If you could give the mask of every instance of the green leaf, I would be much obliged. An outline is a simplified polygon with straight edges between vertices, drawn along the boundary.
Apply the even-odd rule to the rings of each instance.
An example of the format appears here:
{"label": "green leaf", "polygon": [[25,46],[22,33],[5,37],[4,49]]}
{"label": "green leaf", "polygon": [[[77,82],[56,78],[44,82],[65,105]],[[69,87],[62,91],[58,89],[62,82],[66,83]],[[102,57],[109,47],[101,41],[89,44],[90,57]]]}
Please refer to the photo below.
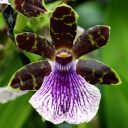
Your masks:
{"label": "green leaf", "polygon": [[5,23],[6,24],[4,19],[2,15],[0,13],[0,30],[1,30],[5,27]]}
{"label": "green leaf", "polygon": [[103,51],[103,58],[104,62],[105,62],[113,67],[119,74],[122,79],[122,85],[116,87],[112,87],[110,88],[104,87],[103,92],[102,105],[103,103],[103,111],[101,112],[101,116],[102,114],[105,116],[102,116],[102,120],[104,120],[101,127],[108,128],[127,128],[128,126],[127,120],[128,114],[128,37],[127,32],[128,34],[128,27],[127,29],[128,23],[128,16],[124,14],[128,14],[128,8],[127,10],[128,1],[126,0],[119,1],[115,0],[109,0],[107,11],[106,23],[110,26],[111,26],[111,32],[109,44]]}
{"label": "green leaf", "polygon": [[22,63],[18,55],[14,49],[14,45],[12,44],[13,42],[9,40],[7,40],[7,42],[3,50],[3,55],[4,53],[3,57],[4,56],[3,60],[1,60],[0,67],[0,86],[7,86],[8,83],[11,77],[16,70],[22,66]]}
{"label": "green leaf", "polygon": [[1,123],[0,121],[0,127],[3,128],[9,128],[11,126],[13,128],[21,128],[24,123],[29,116],[32,110],[32,109],[28,102],[29,99],[31,94],[23,96],[19,98],[18,97],[16,101],[12,101],[6,104],[0,104],[0,112],[1,114],[0,119]]}

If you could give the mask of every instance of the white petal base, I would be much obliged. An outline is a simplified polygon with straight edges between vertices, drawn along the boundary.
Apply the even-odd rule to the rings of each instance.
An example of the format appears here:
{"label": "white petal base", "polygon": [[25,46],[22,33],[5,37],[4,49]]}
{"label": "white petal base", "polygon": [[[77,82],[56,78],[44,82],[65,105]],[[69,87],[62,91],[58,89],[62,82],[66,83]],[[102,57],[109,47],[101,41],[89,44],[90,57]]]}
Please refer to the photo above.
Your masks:
{"label": "white petal base", "polygon": [[27,93],[29,91],[13,91],[11,90],[7,87],[0,87],[0,103],[5,103],[11,100],[13,100],[18,97]]}

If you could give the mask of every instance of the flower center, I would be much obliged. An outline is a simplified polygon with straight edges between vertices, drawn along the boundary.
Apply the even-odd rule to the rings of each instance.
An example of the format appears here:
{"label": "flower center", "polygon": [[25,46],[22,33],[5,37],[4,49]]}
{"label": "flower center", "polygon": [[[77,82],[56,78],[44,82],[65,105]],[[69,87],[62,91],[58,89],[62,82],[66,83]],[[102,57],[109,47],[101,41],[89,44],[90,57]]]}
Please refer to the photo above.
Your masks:
{"label": "flower center", "polygon": [[56,59],[55,57],[56,62],[64,66],[65,65],[69,64],[72,60],[73,59],[71,51],[66,49],[60,49],[62,50],[58,50],[56,54]]}

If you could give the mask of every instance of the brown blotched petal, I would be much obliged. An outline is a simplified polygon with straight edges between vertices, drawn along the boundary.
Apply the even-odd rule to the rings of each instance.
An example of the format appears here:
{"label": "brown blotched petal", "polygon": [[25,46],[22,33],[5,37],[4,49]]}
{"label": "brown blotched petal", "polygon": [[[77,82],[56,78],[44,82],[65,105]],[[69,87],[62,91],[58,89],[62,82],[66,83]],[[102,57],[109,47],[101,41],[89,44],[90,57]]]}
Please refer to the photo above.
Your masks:
{"label": "brown blotched petal", "polygon": [[78,74],[80,74],[83,78],[84,76],[85,80],[91,84],[99,84],[97,83],[102,84],[119,84],[120,82],[119,76],[116,73],[113,69],[102,63],[98,61],[94,60],[79,60],[77,66],[76,70]]}
{"label": "brown blotched petal", "polygon": [[43,55],[48,58],[50,59],[54,58],[55,50],[54,46],[45,39],[45,38],[35,34],[36,33],[29,32],[25,32],[23,33],[17,34],[16,36],[16,40],[18,47],[22,50],[28,51],[39,55]]}
{"label": "brown blotched petal", "polygon": [[28,17],[36,17],[42,13],[44,13],[46,10],[44,6],[43,4],[42,6],[43,0],[15,0],[15,9],[17,10],[24,15]]}
{"label": "brown blotched petal", "polygon": [[48,61],[39,61],[41,62],[37,62],[29,64],[25,66],[16,72],[13,76],[10,82],[9,86],[10,86],[15,89],[24,90],[38,90],[41,86],[43,82],[44,77],[50,74],[51,70],[51,66]]}
{"label": "brown blotched petal", "polygon": [[50,21],[50,33],[53,40],[55,44],[55,46],[57,49],[61,47],[63,47],[72,48],[74,39],[76,35],[76,31],[77,27],[75,13],[71,7],[64,4],[61,5],[56,8],[55,9],[53,13],[52,14]]}
{"label": "brown blotched petal", "polygon": [[90,52],[103,46],[106,44],[109,38],[109,33],[110,27],[102,25],[97,25],[99,26],[95,26],[89,29],[82,34],[77,40],[72,49],[72,51],[74,55],[75,58],[78,58],[85,54]]}

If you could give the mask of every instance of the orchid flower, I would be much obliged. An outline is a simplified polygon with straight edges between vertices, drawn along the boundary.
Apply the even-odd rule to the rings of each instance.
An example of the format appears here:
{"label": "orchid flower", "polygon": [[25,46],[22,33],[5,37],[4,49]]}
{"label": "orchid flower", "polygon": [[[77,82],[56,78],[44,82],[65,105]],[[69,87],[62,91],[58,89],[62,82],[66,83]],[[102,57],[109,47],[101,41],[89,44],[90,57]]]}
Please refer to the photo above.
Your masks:
{"label": "orchid flower", "polygon": [[76,39],[75,39],[77,32],[77,26],[76,15],[73,9],[69,5],[62,4],[55,8],[51,15],[50,22],[50,34],[53,42],[49,42],[46,38],[31,32],[24,32],[16,35],[15,38],[17,45],[21,51],[28,51],[48,58],[48,60],[44,60],[37,62],[31,63],[18,70],[12,77],[9,83],[9,88],[19,91],[27,91],[32,90],[37,92],[30,98],[29,102],[42,117],[46,120],[50,121],[55,124],[61,123],[65,121],[72,124],[79,124],[85,122],[89,122],[96,114],[98,110],[101,97],[100,92],[98,88],[93,85],[98,84],[119,84],[120,81],[118,76],[113,69],[102,63],[98,61],[94,60],[84,60],[78,59],[82,56],[92,51],[105,45],[109,39],[109,35],[110,27],[102,25],[98,25],[91,28],[85,31]]}

